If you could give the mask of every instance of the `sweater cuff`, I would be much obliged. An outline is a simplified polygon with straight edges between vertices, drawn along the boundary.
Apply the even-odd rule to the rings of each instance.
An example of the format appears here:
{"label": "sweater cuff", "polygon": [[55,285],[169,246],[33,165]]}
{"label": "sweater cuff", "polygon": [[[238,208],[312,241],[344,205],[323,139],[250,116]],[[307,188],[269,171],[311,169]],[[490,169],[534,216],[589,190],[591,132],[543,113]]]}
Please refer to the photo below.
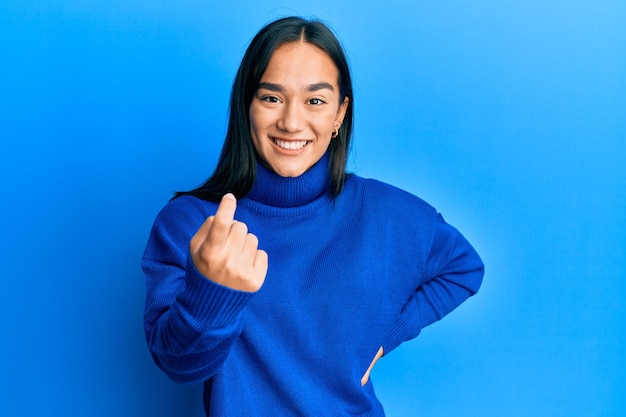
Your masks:
{"label": "sweater cuff", "polygon": [[382,346],[383,346],[384,354],[386,355],[405,341],[412,339],[418,336],[420,332],[420,328],[416,328],[415,324],[406,320],[406,315],[402,315],[392,328],[385,339]]}
{"label": "sweater cuff", "polygon": [[185,308],[192,317],[196,317],[202,321],[208,328],[216,328],[227,326],[235,322],[239,315],[255,293],[236,290],[227,287],[214,282],[207,278],[197,269],[189,255],[187,258],[187,266],[186,289],[183,293],[179,295],[179,301]]}

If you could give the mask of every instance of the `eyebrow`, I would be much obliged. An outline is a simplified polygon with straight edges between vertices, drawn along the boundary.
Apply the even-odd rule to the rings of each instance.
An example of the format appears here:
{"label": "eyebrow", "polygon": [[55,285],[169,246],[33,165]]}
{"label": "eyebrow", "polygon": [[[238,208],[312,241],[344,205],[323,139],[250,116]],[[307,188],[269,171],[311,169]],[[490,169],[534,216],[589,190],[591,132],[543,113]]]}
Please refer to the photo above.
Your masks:
{"label": "eyebrow", "polygon": [[[315,83],[310,85],[306,87],[306,91],[315,92],[324,89],[328,89],[334,92],[334,87],[330,83],[324,82]],[[260,82],[258,88],[261,89],[261,88],[276,92],[280,92],[284,91],[283,85],[272,83],[264,82]]]}

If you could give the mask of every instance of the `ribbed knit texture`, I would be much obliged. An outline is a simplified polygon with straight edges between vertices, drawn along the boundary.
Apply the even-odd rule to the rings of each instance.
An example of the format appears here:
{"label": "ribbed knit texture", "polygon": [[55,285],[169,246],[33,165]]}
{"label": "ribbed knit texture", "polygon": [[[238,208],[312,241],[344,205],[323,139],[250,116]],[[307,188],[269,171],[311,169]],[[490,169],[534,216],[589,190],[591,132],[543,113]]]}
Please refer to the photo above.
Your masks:
{"label": "ribbed knit texture", "polygon": [[157,364],[174,380],[185,384],[205,381],[205,402],[208,416],[384,416],[383,409],[375,396],[371,380],[362,388],[360,380],[380,346],[387,355],[402,342],[417,336],[422,328],[443,317],[480,288],[484,268],[478,255],[458,231],[443,221],[433,208],[415,196],[377,181],[350,175],[341,194],[333,200],[329,192],[328,156],[298,178],[282,178],[259,164],[257,179],[250,193],[238,202],[235,218],[246,223],[270,258],[266,282],[256,294],[228,289],[201,275],[191,262],[188,248],[190,239],[206,218],[216,212],[217,204],[187,196],[176,199],[164,207],[154,224],[142,264],[147,280],[145,328],[148,345]]}

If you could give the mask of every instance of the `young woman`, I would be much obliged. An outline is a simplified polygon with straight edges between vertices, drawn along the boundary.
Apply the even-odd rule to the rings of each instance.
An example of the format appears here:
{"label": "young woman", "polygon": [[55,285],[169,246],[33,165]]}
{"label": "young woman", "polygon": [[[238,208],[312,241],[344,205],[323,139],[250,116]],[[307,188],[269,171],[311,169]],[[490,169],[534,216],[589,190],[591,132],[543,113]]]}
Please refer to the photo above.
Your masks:
{"label": "young woman", "polygon": [[345,173],[352,126],[353,99],[350,75],[344,52],[332,32],[323,23],[292,17],[273,22],[256,34],[245,54],[233,85],[228,132],[216,170],[203,186],[177,195],[156,217],[142,263],[147,279],[145,329],[148,345],[158,366],[176,382],[204,384],[204,402],[207,416],[384,416],[368,375],[376,361],[403,342],[417,336],[421,329],[446,315],[480,288],[484,266],[472,246],[427,203],[408,193],[378,181],[365,179]]}

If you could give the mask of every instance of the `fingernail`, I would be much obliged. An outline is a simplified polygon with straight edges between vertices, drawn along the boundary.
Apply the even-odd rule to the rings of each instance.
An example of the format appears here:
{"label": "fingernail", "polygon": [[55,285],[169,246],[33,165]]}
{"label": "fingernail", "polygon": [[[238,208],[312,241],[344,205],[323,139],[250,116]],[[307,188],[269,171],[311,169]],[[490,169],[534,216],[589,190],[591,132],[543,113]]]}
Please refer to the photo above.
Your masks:
{"label": "fingernail", "polygon": [[235,200],[235,196],[231,193],[228,193],[224,195],[224,198],[226,198],[230,199]]}

